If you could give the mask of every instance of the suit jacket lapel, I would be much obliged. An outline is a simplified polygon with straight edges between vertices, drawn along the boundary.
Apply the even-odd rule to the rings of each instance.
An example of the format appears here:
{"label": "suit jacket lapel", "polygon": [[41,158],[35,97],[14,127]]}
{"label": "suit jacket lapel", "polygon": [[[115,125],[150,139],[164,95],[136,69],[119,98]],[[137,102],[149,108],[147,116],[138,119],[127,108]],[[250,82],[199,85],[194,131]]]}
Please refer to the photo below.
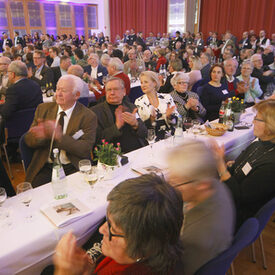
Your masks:
{"label": "suit jacket lapel", "polygon": [[79,110],[80,112],[80,108],[79,104],[81,103],[76,102],[76,104],[71,116],[67,127],[66,132],[67,135],[71,135],[75,133],[75,127],[78,126],[79,128],[80,122],[78,116]]}
{"label": "suit jacket lapel", "polygon": [[111,111],[109,107],[107,102],[105,101],[103,105],[104,111],[104,113],[106,117],[108,124],[113,124],[113,116]]}

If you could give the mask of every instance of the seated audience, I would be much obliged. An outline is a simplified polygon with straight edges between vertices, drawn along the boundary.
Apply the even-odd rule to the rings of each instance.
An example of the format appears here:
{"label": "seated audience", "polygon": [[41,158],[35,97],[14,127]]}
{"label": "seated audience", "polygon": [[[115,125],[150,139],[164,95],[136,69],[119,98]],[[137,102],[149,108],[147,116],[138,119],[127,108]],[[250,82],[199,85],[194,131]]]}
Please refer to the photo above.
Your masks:
{"label": "seated audience", "polygon": [[73,173],[78,171],[78,162],[82,159],[89,159],[95,140],[97,123],[95,114],[76,100],[79,98],[82,87],[81,81],[78,77],[71,75],[65,75],[60,78],[57,84],[56,95],[56,102],[44,103],[39,105],[35,113],[34,120],[30,128],[25,137],[25,143],[30,147],[34,149],[34,153],[30,164],[26,173],[26,181],[31,182],[33,187],[42,185],[51,181],[52,169],[52,164],[51,153],[54,148],[60,149],[60,160],[62,164],[66,175]]}
{"label": "seated audience", "polygon": [[188,63],[191,70],[188,74],[190,81],[189,79],[189,84],[188,89],[191,90],[193,86],[196,82],[202,78],[201,70],[202,66],[200,59],[198,56],[192,55],[194,56],[190,56],[189,61]]}
{"label": "seated audience", "polygon": [[261,30],[259,33],[259,37],[257,41],[257,46],[260,47],[265,48],[270,45],[270,41],[267,37],[266,39],[266,34],[264,30]]}
{"label": "seated audience", "polygon": [[68,74],[68,69],[71,65],[71,58],[65,55],[60,58],[60,65],[55,67],[52,66],[52,70],[54,75],[54,87],[56,87],[56,85],[60,77],[64,75]]}
{"label": "seated audience", "polygon": [[225,101],[226,99],[235,95],[234,91],[229,92],[227,89],[226,85],[221,83],[221,79],[225,74],[223,66],[219,64],[216,64],[211,67],[210,72],[210,81],[201,88],[201,102],[202,104],[205,108],[207,112],[206,115],[206,120],[210,121],[218,118],[220,106],[221,106],[222,101]]}
{"label": "seated audience", "polygon": [[46,57],[43,51],[39,50],[36,50],[33,55],[34,64],[36,67],[36,69],[32,72],[29,67],[29,72],[28,74],[31,79],[38,83],[40,87],[46,87],[47,84],[54,83],[54,78],[53,73],[51,69],[45,65],[46,59]]}
{"label": "seated audience", "polygon": [[165,82],[162,80],[164,80],[162,75],[159,75],[159,78],[162,84],[158,92],[161,93],[169,93],[173,91],[173,87],[171,84],[171,80],[176,73],[180,71],[181,71],[182,67],[182,63],[180,59],[178,58],[174,60],[170,60],[168,67],[168,72],[170,73],[167,77]]}
{"label": "seated audience", "polygon": [[259,80],[257,78],[251,77],[251,74],[253,70],[253,63],[249,60],[244,60],[241,66],[241,75],[236,78],[240,81],[238,85],[244,85],[244,101],[246,104],[246,106],[251,106],[255,104],[259,99],[263,93],[261,89],[259,84]]}
{"label": "seated audience", "polygon": [[209,80],[210,78],[209,74],[211,67],[210,60],[211,62],[211,55],[205,52],[203,53],[201,53],[200,59],[202,66],[201,71],[200,69],[202,77],[202,78],[206,80]]}
{"label": "seated audience", "polygon": [[8,72],[8,67],[11,62],[11,60],[7,57],[4,56],[0,57],[0,100],[4,99],[6,95],[6,91],[8,87],[8,79],[9,81]]}
{"label": "seated audience", "polygon": [[259,80],[260,85],[263,92],[263,93],[267,92],[267,88],[269,84],[273,84],[274,82],[274,73],[270,70],[268,66],[263,66],[263,62],[262,57],[260,54],[254,54],[251,58],[252,63],[253,61],[254,68],[252,74],[252,76],[258,78]]}
{"label": "seated audience", "polygon": [[203,123],[203,119],[206,114],[206,110],[205,109],[199,101],[199,96],[195,93],[192,92],[188,90],[189,77],[188,74],[181,72],[177,72],[173,77],[171,80],[171,83],[174,89],[170,94],[172,97],[174,101],[177,108],[177,110],[184,120],[185,118],[190,117],[193,119],[199,119]]}
{"label": "seated audience", "polygon": [[104,257],[100,263],[93,263],[89,258],[85,251],[78,247],[77,248],[76,239],[70,232],[64,235],[57,245],[54,260],[56,270],[55,275],[62,275],[95,274],[99,275],[110,274],[137,274],[141,275],[182,274],[181,259],[183,249],[179,237],[183,219],[182,209],[183,205],[180,193],[166,183],[164,180],[153,174],[149,174],[136,178],[126,180],[117,185],[107,196],[108,204],[106,217],[107,221],[100,227],[99,231],[103,236],[102,249],[102,253]]}
{"label": "seated audience", "polygon": [[155,71],[156,66],[156,62],[152,60],[152,54],[150,50],[148,49],[144,51],[143,56],[143,60],[145,64],[145,68],[146,70],[150,70]]}
{"label": "seated audience", "polygon": [[144,94],[144,95],[135,100],[135,104],[137,107],[140,118],[144,121],[147,128],[155,128],[157,140],[164,139],[166,135],[174,134],[175,128],[176,118],[178,114],[175,104],[170,94],[162,94],[158,92],[160,85],[159,81],[158,76],[155,72],[147,71],[140,74],[141,88]]}
{"label": "seated audience", "polygon": [[235,213],[234,204],[230,192],[226,186],[218,181],[217,176],[217,163],[213,154],[204,142],[193,141],[174,148],[169,154],[168,160],[169,178],[169,183],[181,192],[184,203],[184,221],[181,233],[181,239],[183,243],[184,251],[182,258],[183,267],[182,274],[195,274],[199,268],[218,255],[230,246],[234,234]]}
{"label": "seated audience", "polygon": [[274,173],[275,157],[275,101],[271,99],[260,102],[253,107],[257,111],[254,121],[254,134],[258,139],[257,141],[253,142],[241,153],[237,159],[226,164],[224,160],[224,147],[219,148],[216,144],[214,147],[218,161],[218,170],[220,178],[231,191],[234,199],[237,210],[237,228],[247,219],[254,216],[263,205],[275,197]]}
{"label": "seated audience", "polygon": [[137,59],[136,51],[133,49],[132,49],[128,51],[128,56],[129,60],[124,63],[124,73],[128,75],[129,74],[131,74],[131,76],[136,78],[139,77],[140,73],[144,71],[145,69],[145,65],[143,60],[139,59]]}
{"label": "seated audience", "polygon": [[126,94],[124,81],[121,79],[116,77],[112,77],[107,80],[105,87],[106,93],[106,101],[105,101],[91,108],[96,113],[98,124],[96,131],[97,140],[96,144],[100,144],[102,139],[104,139],[108,142],[117,143],[121,144],[122,153],[126,153],[144,146],[148,144],[145,139],[147,135],[147,130],[145,125],[137,115],[137,110],[135,106],[127,100],[122,100]]}
{"label": "seated audience", "polygon": [[[82,50],[78,48],[77,47],[74,51],[74,57],[76,66],[77,65],[79,65],[84,68],[88,66],[88,64],[86,60],[84,58],[84,54]],[[72,64],[74,64],[73,61]]]}
{"label": "seated audience", "polygon": [[8,80],[10,84],[9,88],[7,89],[6,94],[5,103],[0,105],[0,113],[4,119],[9,119],[9,117],[17,111],[26,109],[31,108],[36,108],[38,104],[42,103],[42,93],[40,88],[38,84],[31,80],[27,78],[28,72],[26,64],[20,61],[14,61],[9,64],[8,70]]}
{"label": "seated audience", "polygon": [[68,68],[67,73],[67,74],[72,75],[74,75],[80,78],[83,85],[83,88],[81,92],[80,90],[80,98],[87,97],[89,97],[89,87],[87,83],[83,80],[84,69],[79,65],[72,65]]}
{"label": "seated audience", "polygon": [[274,59],[274,47],[271,45],[267,46],[264,50],[264,51],[262,55],[263,62],[263,66],[269,65],[273,63]]}
{"label": "seated audience", "polygon": [[103,79],[106,75],[107,77],[108,72],[106,68],[100,64],[99,63],[99,58],[97,54],[91,53],[88,59],[89,66],[88,66],[84,68],[84,72],[88,74],[91,78],[93,80],[97,80],[102,86],[103,82]]}

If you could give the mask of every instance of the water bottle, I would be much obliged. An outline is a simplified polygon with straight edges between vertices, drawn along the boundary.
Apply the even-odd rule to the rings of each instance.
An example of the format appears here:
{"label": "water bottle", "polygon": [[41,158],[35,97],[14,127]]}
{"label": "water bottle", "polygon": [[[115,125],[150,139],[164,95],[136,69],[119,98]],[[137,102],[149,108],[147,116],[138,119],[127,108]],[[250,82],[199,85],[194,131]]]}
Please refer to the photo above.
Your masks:
{"label": "water bottle", "polygon": [[182,137],[183,133],[183,123],[182,116],[180,115],[178,115],[176,127],[175,132],[175,137]]}
{"label": "water bottle", "polygon": [[56,148],[53,149],[54,159],[52,171],[52,186],[55,200],[56,199],[62,199],[66,197],[67,197],[67,181],[65,173],[61,163],[59,159],[59,150]]}
{"label": "water bottle", "polygon": [[224,121],[223,123],[228,126],[228,131],[233,131],[234,129],[234,114],[231,108],[231,99],[229,99],[226,109],[225,114]]}

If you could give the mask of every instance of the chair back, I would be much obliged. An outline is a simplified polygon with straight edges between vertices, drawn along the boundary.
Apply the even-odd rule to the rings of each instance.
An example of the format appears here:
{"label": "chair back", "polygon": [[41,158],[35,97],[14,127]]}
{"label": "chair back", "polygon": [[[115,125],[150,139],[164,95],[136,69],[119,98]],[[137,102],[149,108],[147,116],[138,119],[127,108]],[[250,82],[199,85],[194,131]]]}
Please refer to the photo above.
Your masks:
{"label": "chair back", "polygon": [[255,240],[258,238],[262,231],[265,227],[270,218],[275,211],[275,198],[274,198],[268,202],[256,213],[255,217],[258,221],[259,223],[259,227],[258,232],[254,239]]}
{"label": "chair back", "polygon": [[82,103],[83,105],[87,107],[89,102],[88,99],[88,97],[80,97],[78,100],[78,102]]}
{"label": "chair back", "polygon": [[27,145],[24,140],[26,133],[22,135],[19,141],[19,147],[21,155],[21,157],[23,161],[25,171],[26,171],[32,159],[34,151],[34,149],[33,149],[28,146]]}
{"label": "chair back", "polygon": [[252,243],[258,231],[259,225],[257,218],[250,218],[244,222],[235,236],[231,246],[226,250],[210,261],[201,267],[194,275],[208,275],[210,274],[221,275],[225,275],[230,266],[232,262],[239,252],[245,247]]}
{"label": "chair back", "polygon": [[14,113],[10,118],[6,120],[6,123],[5,127],[7,128],[8,134],[8,139],[14,139],[19,140],[22,135],[28,131],[33,121],[34,116],[36,108],[30,108],[28,109],[20,110]]}

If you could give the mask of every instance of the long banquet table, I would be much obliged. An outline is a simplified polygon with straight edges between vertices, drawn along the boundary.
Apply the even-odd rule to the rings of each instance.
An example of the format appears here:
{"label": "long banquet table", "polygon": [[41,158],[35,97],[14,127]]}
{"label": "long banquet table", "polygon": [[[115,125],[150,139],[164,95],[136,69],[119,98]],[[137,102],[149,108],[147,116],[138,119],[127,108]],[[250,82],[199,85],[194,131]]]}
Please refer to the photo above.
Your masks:
{"label": "long banquet table", "polygon": [[[172,141],[159,141],[153,145],[153,159],[151,156],[151,151],[149,146],[140,149],[127,154],[129,161],[127,165],[120,167],[119,175],[112,180],[97,182],[93,189],[83,181],[82,175],[78,173],[68,176],[69,196],[79,198],[94,212],[62,228],[58,228],[51,223],[40,211],[41,206],[54,200],[50,183],[33,190],[33,198],[31,204],[31,211],[34,216],[32,222],[27,222],[24,215],[25,206],[19,202],[17,196],[7,199],[3,206],[10,209],[10,217],[11,225],[5,224],[3,227],[0,220],[0,275],[15,274],[40,274],[44,267],[50,263],[56,245],[61,236],[70,230],[72,230],[76,236],[80,245],[86,241],[96,229],[104,217],[107,205],[106,198],[109,191],[117,184],[125,179],[138,176],[139,175],[130,168],[155,163],[165,166],[165,157],[167,152],[173,145]],[[214,138],[220,145],[224,144],[226,153],[228,159],[234,159],[254,138],[252,128],[243,130],[235,130],[232,132],[226,132],[224,136],[218,137]],[[194,137],[193,135],[184,133],[181,139],[176,139],[176,143],[187,140]],[[247,111],[245,115],[247,120],[251,122],[253,118],[251,111]],[[195,137],[206,142],[213,136],[199,136]]]}

